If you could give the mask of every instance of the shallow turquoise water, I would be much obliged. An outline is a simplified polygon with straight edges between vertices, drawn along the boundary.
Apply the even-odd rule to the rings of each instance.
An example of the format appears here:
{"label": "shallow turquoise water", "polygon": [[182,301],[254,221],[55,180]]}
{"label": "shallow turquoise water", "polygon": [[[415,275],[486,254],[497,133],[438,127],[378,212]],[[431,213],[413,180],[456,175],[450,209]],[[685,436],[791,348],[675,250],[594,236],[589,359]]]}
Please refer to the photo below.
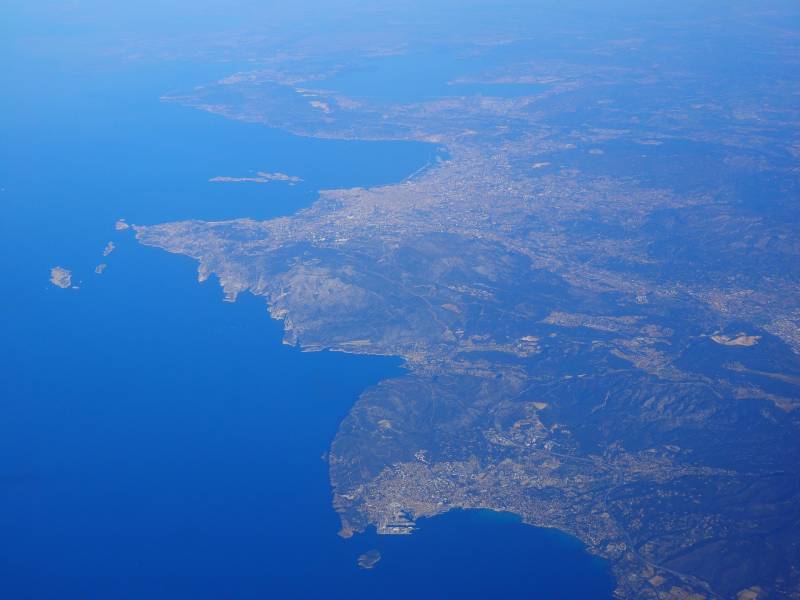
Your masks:
{"label": "shallow turquoise water", "polygon": [[[144,223],[189,218],[268,217],[292,212],[312,202],[318,189],[396,182],[434,158],[438,149],[418,144],[333,142],[305,139],[159,102],[159,94],[209,80],[233,69],[200,65],[58,60],[17,54],[5,74],[0,155],[0,285],[4,314],[0,360],[0,574],[5,598],[70,598],[457,597],[599,598],[609,596],[612,585],[606,564],[585,554],[578,542],[555,532],[526,527],[501,515],[459,512],[422,522],[415,536],[388,539],[371,533],[340,540],[322,455],[360,390],[400,370],[397,361],[327,353],[306,354],[280,344],[280,326],[268,318],[262,301],[248,296],[227,305],[214,281],[199,286],[192,261],[138,245],[128,235],[113,232],[115,218]],[[299,186],[215,185],[206,180],[216,175],[243,176],[257,170],[282,171],[305,179]],[[47,284],[48,271],[55,263],[73,269],[80,290],[59,290]],[[384,558],[368,573],[355,567],[357,555],[377,547]],[[91,273],[109,239],[118,244],[102,277]]]}

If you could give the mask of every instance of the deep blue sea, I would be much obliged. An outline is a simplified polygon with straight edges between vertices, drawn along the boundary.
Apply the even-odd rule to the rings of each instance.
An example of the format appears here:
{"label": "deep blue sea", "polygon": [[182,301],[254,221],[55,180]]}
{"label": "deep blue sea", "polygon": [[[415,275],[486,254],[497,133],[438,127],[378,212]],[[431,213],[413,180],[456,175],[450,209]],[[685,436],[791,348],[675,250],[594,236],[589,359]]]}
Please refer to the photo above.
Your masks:
{"label": "deep blue sea", "polygon": [[[159,96],[231,73],[238,65],[88,57],[45,37],[37,51],[28,43],[16,46],[0,60],[3,96],[0,100],[0,291],[2,299],[0,362],[0,597],[4,599],[349,598],[609,598],[613,585],[606,563],[586,554],[580,543],[557,532],[524,526],[508,515],[459,511],[422,522],[413,537],[378,537],[372,531],[345,541],[337,536],[338,519],[331,506],[325,453],[341,419],[364,388],[401,370],[396,360],[329,353],[303,353],[281,344],[280,324],[269,320],[263,301],[246,295],[234,304],[224,303],[216,282],[196,283],[196,265],[190,260],[138,245],[129,232],[114,232],[116,218],[144,224],[189,218],[267,217],[291,213],[313,201],[319,189],[396,182],[432,160],[438,149],[418,144],[317,141],[160,102]],[[211,184],[213,176],[246,176],[262,169],[303,177],[301,185]],[[53,265],[71,268],[79,290],[61,290],[47,283]],[[377,547],[383,558],[371,572],[356,567],[358,554]],[[100,253],[110,239],[118,248],[104,260]],[[109,265],[100,277],[92,272],[100,261]]]}

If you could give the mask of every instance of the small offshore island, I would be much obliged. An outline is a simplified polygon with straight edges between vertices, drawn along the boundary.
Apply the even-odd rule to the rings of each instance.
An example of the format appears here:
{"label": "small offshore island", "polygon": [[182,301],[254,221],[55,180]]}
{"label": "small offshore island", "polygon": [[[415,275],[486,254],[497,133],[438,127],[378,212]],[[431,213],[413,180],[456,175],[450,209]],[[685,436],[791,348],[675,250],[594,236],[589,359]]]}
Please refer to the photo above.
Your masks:
{"label": "small offshore island", "polygon": [[281,182],[287,183],[290,185],[294,185],[303,181],[299,176],[292,176],[279,172],[270,173],[270,172],[259,171],[253,176],[236,177],[226,176],[216,176],[210,179],[209,182],[216,183],[258,183]]}
{"label": "small offshore island", "polygon": [[72,287],[72,274],[70,270],[58,266],[54,266],[50,272],[50,283],[57,287],[64,289]]}
{"label": "small offshore island", "polygon": [[357,563],[360,568],[370,570],[368,569],[372,569],[381,558],[381,553],[377,550],[374,549],[362,554],[358,557]]}

